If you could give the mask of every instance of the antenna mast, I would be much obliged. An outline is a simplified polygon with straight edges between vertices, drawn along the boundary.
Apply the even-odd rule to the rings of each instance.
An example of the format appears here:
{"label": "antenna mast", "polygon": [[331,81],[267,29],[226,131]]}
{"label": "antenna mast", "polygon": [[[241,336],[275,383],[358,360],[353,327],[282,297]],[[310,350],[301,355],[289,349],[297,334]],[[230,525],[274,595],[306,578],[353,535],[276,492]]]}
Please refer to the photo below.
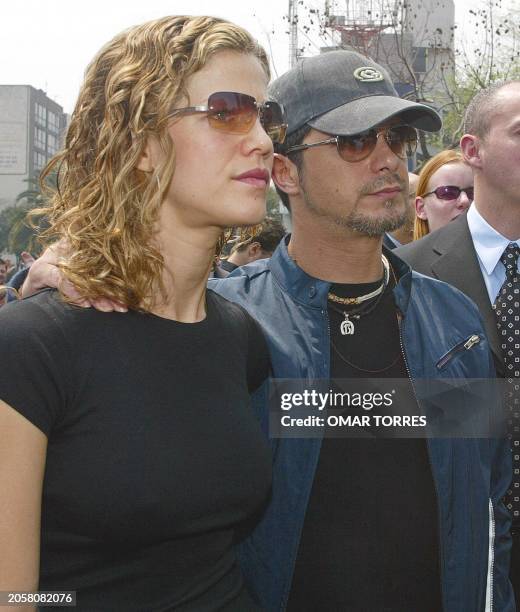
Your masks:
{"label": "antenna mast", "polygon": [[298,59],[298,23],[297,4],[298,0],[289,0],[288,9],[288,19],[290,36],[289,57],[289,65],[291,69],[296,66]]}

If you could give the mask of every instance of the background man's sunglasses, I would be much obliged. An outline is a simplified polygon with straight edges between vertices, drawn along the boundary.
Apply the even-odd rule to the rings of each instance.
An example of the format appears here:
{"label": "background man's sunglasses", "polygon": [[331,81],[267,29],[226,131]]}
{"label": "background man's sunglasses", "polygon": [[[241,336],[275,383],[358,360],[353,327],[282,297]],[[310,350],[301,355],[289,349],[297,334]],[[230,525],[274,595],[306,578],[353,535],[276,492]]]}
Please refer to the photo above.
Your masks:
{"label": "background man's sunglasses", "polygon": [[473,201],[474,197],[474,187],[460,188],[457,186],[448,185],[450,186],[440,186],[434,190],[425,194],[421,197],[425,197],[434,193],[438,199],[447,201],[454,200],[458,199],[462,192],[465,192],[469,200]]}
{"label": "background man's sunglasses", "polygon": [[216,92],[209,96],[207,106],[193,106],[173,110],[170,114],[172,117],[179,114],[200,113],[206,113],[211,127],[222,132],[233,134],[246,134],[252,129],[258,116],[263,128],[274,143],[279,144],[283,143],[287,127],[283,107],[275,101],[267,101],[262,104],[258,104],[254,97],[245,94],[234,92]]}
{"label": "background man's sunglasses", "polygon": [[350,136],[337,136],[320,142],[298,145],[289,148],[285,153],[287,155],[294,152],[304,150],[318,146],[332,144],[336,144],[338,152],[342,159],[349,162],[356,162],[361,161],[366,158],[372,153],[376,146],[378,137],[382,135],[388,146],[395,155],[402,159],[412,155],[415,151],[417,147],[417,131],[413,127],[405,125],[386,127],[374,128],[358,134]]}

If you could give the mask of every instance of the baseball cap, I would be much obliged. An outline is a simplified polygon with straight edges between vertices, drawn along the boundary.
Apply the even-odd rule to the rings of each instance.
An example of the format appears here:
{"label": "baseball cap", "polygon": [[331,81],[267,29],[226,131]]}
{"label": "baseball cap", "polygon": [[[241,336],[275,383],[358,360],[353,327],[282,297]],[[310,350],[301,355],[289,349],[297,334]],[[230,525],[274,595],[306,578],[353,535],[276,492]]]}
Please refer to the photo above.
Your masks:
{"label": "baseball cap", "polygon": [[371,128],[397,115],[407,124],[425,131],[438,131],[441,126],[441,119],[435,110],[429,106],[400,98],[387,72],[376,62],[356,52],[347,50],[335,50],[301,60],[296,66],[271,83],[268,97],[284,105],[288,121],[288,135],[306,124],[325,133],[346,136],[356,134]]}

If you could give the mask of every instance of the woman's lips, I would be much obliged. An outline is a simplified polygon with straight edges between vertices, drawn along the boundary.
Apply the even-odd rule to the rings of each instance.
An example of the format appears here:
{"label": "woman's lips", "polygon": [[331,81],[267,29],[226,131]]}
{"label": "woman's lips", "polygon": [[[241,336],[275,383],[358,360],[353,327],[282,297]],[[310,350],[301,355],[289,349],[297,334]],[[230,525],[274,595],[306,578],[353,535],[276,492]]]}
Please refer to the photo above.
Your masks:
{"label": "woman's lips", "polygon": [[264,169],[257,168],[246,172],[233,178],[235,180],[250,185],[261,188],[265,189],[268,184],[270,180],[270,176],[268,171]]}

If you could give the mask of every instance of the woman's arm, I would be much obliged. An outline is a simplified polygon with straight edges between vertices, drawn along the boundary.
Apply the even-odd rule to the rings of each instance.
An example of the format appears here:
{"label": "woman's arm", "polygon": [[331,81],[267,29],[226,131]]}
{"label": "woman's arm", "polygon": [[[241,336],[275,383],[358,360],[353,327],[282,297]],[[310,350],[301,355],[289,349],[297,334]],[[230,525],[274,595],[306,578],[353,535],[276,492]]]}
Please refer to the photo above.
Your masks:
{"label": "woman's arm", "polygon": [[[41,511],[42,487],[46,456],[47,440],[46,435],[10,406],[0,400],[0,571],[0,591],[34,591],[38,590],[39,574],[40,525]],[[33,605],[16,609],[20,612],[34,610]]]}

